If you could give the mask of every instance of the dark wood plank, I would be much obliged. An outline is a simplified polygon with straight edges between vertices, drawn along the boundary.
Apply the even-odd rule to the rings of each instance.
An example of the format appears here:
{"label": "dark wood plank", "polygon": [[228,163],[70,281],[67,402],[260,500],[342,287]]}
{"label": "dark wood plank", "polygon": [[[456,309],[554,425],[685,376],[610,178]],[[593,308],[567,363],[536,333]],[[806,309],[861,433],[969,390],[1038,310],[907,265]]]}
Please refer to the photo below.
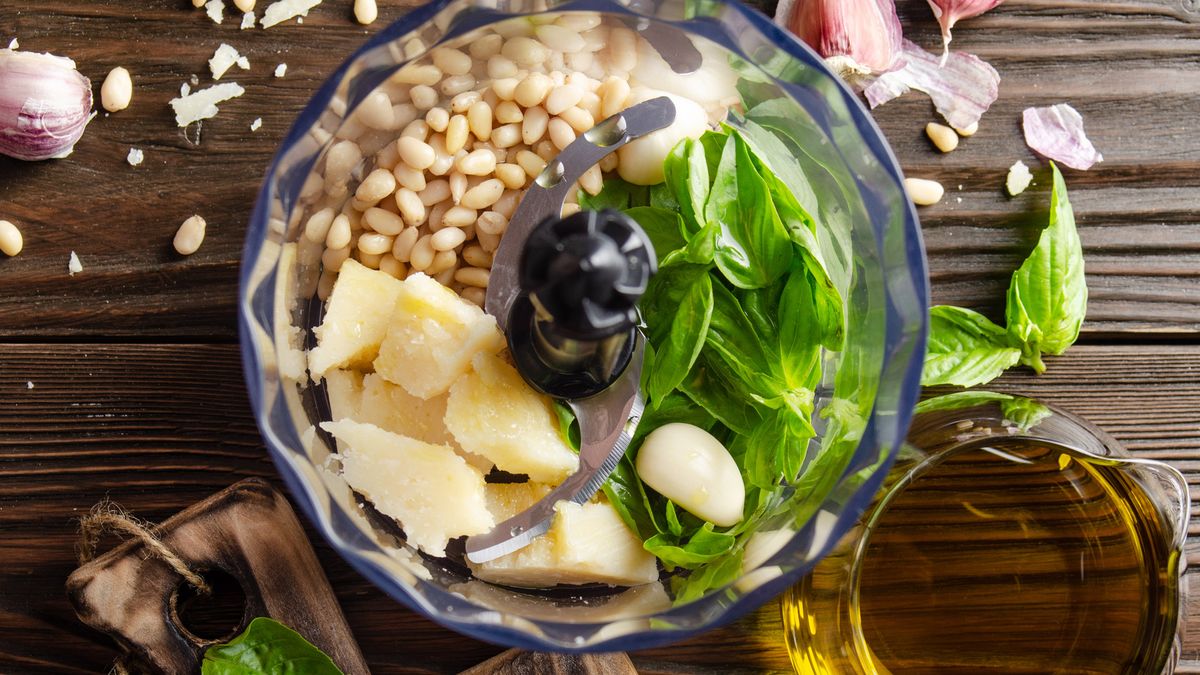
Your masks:
{"label": "dark wood plank", "polygon": [[[100,672],[115,654],[108,639],[77,622],[62,587],[75,565],[76,519],[106,495],[143,517],[158,521],[244,477],[255,476],[278,482],[248,410],[236,347],[192,345],[61,345],[0,345],[0,539],[0,672]],[[1035,396],[1082,414],[1113,434],[1138,455],[1169,460],[1200,485],[1200,346],[1079,346],[1063,357],[1050,360],[1048,374],[1038,377],[1022,370],[1006,376],[991,388]],[[456,673],[499,653],[502,649],[464,638],[406,610],[366,582],[337,557],[311,527],[305,527],[371,669],[375,673]],[[632,654],[640,673],[787,671],[788,667],[777,603],[772,603],[740,621],[683,644]],[[1191,668],[1200,665],[1200,599],[1193,595],[1184,657]],[[1188,557],[1193,569],[1200,563],[1200,519],[1195,521]]]}
{"label": "dark wood plank", "polygon": [[[27,252],[0,265],[6,288],[19,289],[0,297],[0,336],[104,335],[233,338],[237,263],[256,186],[284,129],[328,71],[372,32],[402,13],[412,0],[382,3],[380,21],[366,29],[351,23],[347,2],[325,2],[301,26],[290,24],[267,30],[239,31],[235,15],[218,27],[183,0],[44,1],[33,6],[0,3],[0,38],[19,37],[24,48],[71,55],[97,87],[109,68],[122,64],[132,69],[137,87],[132,108],[94,121],[71,159],[32,165],[0,158],[0,215],[23,226]],[[1200,228],[1194,206],[1200,202],[1200,135],[1195,134],[1195,112],[1200,106],[1200,15],[1194,2],[1170,0],[1048,2],[1044,0],[1010,0],[994,11],[958,27],[955,44],[990,60],[1003,75],[1002,94],[976,135],[947,157],[933,152],[920,129],[935,116],[927,98],[912,93],[877,110],[877,119],[909,174],[936,178],[952,188],[944,204],[921,210],[936,300],[1000,313],[1008,277],[1032,245],[1045,192],[1037,190],[1012,201],[1001,193],[1004,173],[1015,160],[1037,161],[1022,142],[1018,117],[1023,107],[1069,100],[1085,115],[1088,132],[1107,160],[1089,173],[1069,172],[1088,262],[1092,299],[1085,340],[1129,331],[1192,335],[1200,328]],[[167,102],[192,73],[208,83],[206,60],[223,40],[249,56],[253,70],[229,75],[248,88],[245,97],[224,104],[220,116],[205,123],[198,147],[174,126]],[[209,234],[199,254],[181,260],[169,247],[180,221],[198,211],[209,220]],[[936,45],[936,33],[925,0],[903,0],[900,5],[909,36],[929,47]],[[131,144],[146,150],[146,163],[135,170],[123,161]],[[82,275],[66,276],[69,251],[76,249],[86,267]],[[288,77],[276,80],[270,74],[277,62],[289,63]],[[249,122],[262,116],[264,128],[250,134]]]}

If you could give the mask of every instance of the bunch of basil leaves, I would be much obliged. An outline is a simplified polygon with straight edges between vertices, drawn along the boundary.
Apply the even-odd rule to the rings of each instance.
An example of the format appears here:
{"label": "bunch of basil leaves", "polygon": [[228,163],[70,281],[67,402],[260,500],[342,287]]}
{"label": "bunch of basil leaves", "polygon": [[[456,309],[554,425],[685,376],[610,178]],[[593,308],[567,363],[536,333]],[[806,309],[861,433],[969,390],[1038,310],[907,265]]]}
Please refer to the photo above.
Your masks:
{"label": "bunch of basil leaves", "polygon": [[1043,231],[1035,248],[1012,277],[1007,295],[1006,310],[1006,327],[999,326],[974,310],[944,305],[931,308],[930,338],[921,383],[928,386],[945,384],[970,387],[989,382],[1017,363],[1030,366],[1038,373],[1045,371],[1042,354],[1059,355],[1075,342],[1086,313],[1087,297],[1082,250],[1064,180],[1057,166],[1051,163],[1053,178],[1049,223]]}
{"label": "bunch of basil leaves", "polygon": [[[844,341],[845,315],[842,297],[828,271],[818,240],[813,191],[775,135],[752,121],[743,121],[677,144],[664,163],[665,182],[648,189],[611,178],[598,195],[580,194],[580,206],[591,209],[617,208],[634,218],[651,238],[660,265],[640,305],[648,336],[643,383],[647,406],[631,448],[604,488],[610,502],[668,570],[682,568],[696,572],[672,577],[676,601],[682,604],[736,578],[741,571],[741,550],[783,484],[798,477],[815,433],[811,422],[815,389],[821,377],[821,349],[840,350]],[[670,422],[686,422],[705,429],[725,444],[739,465],[747,490],[743,521],[723,529],[690,514],[643,484],[633,467],[639,445],[648,433]]]}

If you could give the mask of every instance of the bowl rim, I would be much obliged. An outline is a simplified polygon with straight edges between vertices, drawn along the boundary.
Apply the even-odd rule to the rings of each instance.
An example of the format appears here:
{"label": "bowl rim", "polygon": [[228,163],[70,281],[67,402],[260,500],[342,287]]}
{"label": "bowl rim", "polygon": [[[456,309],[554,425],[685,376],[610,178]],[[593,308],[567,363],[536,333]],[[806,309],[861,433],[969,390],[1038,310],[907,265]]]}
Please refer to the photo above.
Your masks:
{"label": "bowl rim", "polygon": [[[274,344],[264,345],[254,336],[255,324],[263,326],[254,313],[251,292],[265,284],[273,285],[277,266],[256,281],[256,263],[268,238],[272,187],[280,175],[280,161],[327,108],[351,66],[365,54],[415,30],[460,0],[435,0],[409,11],[354,50],[329,76],[294,121],[272,159],[259,190],[243,248],[239,279],[238,330],[245,382],[255,419],[276,467],[300,509],[340,556],[374,585],[410,609],[452,630],[489,643],[535,650],[586,652],[642,649],[679,641],[734,621],[784,591],[813,566],[799,566],[744,593],[700,625],[681,628],[661,628],[617,635],[581,645],[535,634],[507,624],[483,623],[473,618],[448,615],[363,554],[363,544],[383,552],[375,540],[350,541],[335,529],[332,519],[340,508],[334,501],[329,515],[318,509],[318,500],[325,498],[294,464],[292,447],[299,447],[298,429],[282,430],[290,438],[282,439],[263,400],[269,383],[263,359],[274,352]],[[917,214],[910,200],[904,197],[902,225],[908,276],[900,281],[911,285],[920,326],[903,336],[894,330],[900,311],[888,301],[881,374],[905,342],[911,350],[897,394],[897,408],[888,415],[893,441],[878,469],[858,490],[867,498],[851,499],[852,507],[841,511],[831,531],[843,533],[858,519],[890,469],[911,420],[920,389],[920,377],[928,331],[929,285],[926,256]],[[790,57],[804,63],[832,83],[859,135],[895,190],[903,194],[902,170],[880,129],[857,96],[809,47],[754,9],[737,1],[720,2]],[[627,8],[605,0],[574,0],[550,7],[547,12],[591,11],[630,12]],[[527,619],[538,626],[580,630],[606,623],[582,623]],[[467,21],[449,30],[442,40],[452,39],[480,24]],[[719,588],[696,601],[671,608],[655,616],[664,616],[690,607],[723,591]],[[814,562],[833,548],[838,536],[829,536],[818,547]],[[879,421],[874,401],[863,437],[877,438],[870,430]],[[464,598],[434,584],[426,584],[432,592],[453,595],[460,603]],[[469,601],[483,611],[494,611]],[[875,222],[876,236],[883,234]],[[302,169],[306,176],[312,163]]]}

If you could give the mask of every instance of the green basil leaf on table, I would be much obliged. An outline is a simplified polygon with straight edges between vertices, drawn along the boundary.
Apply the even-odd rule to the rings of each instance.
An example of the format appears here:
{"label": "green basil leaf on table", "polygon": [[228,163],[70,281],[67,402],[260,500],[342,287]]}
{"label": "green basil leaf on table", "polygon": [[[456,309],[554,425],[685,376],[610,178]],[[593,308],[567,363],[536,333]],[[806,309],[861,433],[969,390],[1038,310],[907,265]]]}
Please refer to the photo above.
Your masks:
{"label": "green basil leaf on table", "polygon": [[1008,292],[1006,309],[1009,337],[1022,349],[1021,362],[1032,367],[1039,373],[1045,370],[1041,354],[1059,355],[1075,342],[1086,313],[1087,295],[1082,249],[1064,179],[1055,164],[1051,163],[1053,178],[1049,224],[1042,233],[1034,250],[1012,277]]}
{"label": "green basil leaf on table", "polygon": [[1045,405],[1035,400],[1023,397],[1012,397],[1001,402],[1001,410],[1007,420],[1017,425],[1022,432],[1027,432],[1046,418],[1052,415],[1052,411]]}
{"label": "green basil leaf on table", "polygon": [[678,214],[669,210],[653,207],[631,207],[624,212],[636,221],[646,233],[653,245],[658,263],[661,266],[665,257],[669,254],[685,247],[687,243],[682,231],[682,222]]}
{"label": "green basil leaf on table", "polygon": [[971,387],[991,381],[1020,360],[1021,351],[1008,345],[1006,331],[976,311],[945,305],[931,307],[929,340],[922,376],[922,385],[929,386],[949,384],[965,387]]}
{"label": "green basil leaf on table", "polygon": [[292,629],[270,618],[260,617],[252,620],[244,632],[226,643],[211,646],[204,653],[201,668],[202,675],[343,675],[341,671],[330,658]]}

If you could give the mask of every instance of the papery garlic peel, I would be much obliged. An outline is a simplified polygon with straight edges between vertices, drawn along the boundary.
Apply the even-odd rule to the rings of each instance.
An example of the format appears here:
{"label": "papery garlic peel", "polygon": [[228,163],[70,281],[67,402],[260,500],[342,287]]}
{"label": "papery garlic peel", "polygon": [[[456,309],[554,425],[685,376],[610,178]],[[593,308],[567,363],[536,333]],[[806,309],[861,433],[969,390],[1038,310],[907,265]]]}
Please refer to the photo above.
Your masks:
{"label": "papery garlic peel", "polygon": [[90,81],[76,70],[74,62],[70,59],[49,54],[33,53],[5,49],[0,51],[0,153],[22,160],[34,161],[68,156],[91,118],[92,98]]}
{"label": "papery garlic peel", "polygon": [[1003,0],[927,0],[941,27],[943,42],[943,64],[948,54],[948,47],[952,38],[951,30],[958,21],[968,19],[984,13],[994,8],[1003,2]]}
{"label": "papery garlic peel", "polygon": [[834,70],[844,78],[852,80],[858,77],[885,72],[893,68],[901,51],[902,31],[893,0],[783,0],[779,5],[775,20],[796,35],[821,55]]}

